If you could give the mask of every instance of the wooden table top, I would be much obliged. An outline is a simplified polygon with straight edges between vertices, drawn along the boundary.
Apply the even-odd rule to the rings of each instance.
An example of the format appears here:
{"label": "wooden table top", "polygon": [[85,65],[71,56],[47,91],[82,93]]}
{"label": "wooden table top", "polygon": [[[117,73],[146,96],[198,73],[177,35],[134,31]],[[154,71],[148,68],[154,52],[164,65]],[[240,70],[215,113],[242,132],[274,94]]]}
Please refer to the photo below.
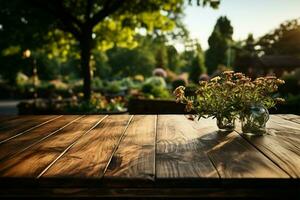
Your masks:
{"label": "wooden table top", "polygon": [[[300,196],[300,116],[294,115],[272,115],[267,123],[268,135],[257,137],[247,137],[241,133],[239,126],[231,133],[219,133],[214,119],[202,119],[198,121],[189,121],[185,115],[73,115],[55,116],[44,115],[42,116],[0,116],[0,123],[0,196],[8,197],[12,195],[67,195],[75,193],[84,196],[92,193],[99,196],[120,195],[126,195],[130,194],[151,196],[160,195],[180,195],[179,188],[187,195],[191,194],[206,195],[220,194],[221,188],[236,188],[250,194],[254,189],[256,195],[265,194],[267,188],[272,187],[271,194],[279,196],[282,192]],[[229,195],[238,194],[232,189],[226,189]],[[277,187],[286,187],[285,191],[273,189]],[[29,190],[34,187],[39,189]]]}

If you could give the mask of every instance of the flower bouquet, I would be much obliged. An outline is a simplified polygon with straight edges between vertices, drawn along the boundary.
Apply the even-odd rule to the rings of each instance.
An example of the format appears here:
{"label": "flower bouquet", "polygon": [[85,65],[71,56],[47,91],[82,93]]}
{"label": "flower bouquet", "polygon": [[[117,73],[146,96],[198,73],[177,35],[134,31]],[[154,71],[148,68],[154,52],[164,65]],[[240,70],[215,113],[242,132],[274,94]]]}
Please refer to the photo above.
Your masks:
{"label": "flower bouquet", "polygon": [[231,131],[235,128],[235,121],[238,117],[242,123],[242,130],[246,133],[263,134],[265,131],[265,125],[268,118],[268,108],[274,107],[279,102],[283,102],[285,99],[277,98],[273,95],[278,89],[278,86],[284,83],[284,81],[272,76],[258,78],[253,81],[242,73],[235,73],[232,71],[225,71],[219,76],[213,78],[209,81],[200,81],[198,88],[192,96],[185,96],[185,86],[179,86],[173,91],[177,102],[186,104],[186,110],[195,112],[198,119],[203,118],[212,117],[217,119],[217,124],[220,130]]}

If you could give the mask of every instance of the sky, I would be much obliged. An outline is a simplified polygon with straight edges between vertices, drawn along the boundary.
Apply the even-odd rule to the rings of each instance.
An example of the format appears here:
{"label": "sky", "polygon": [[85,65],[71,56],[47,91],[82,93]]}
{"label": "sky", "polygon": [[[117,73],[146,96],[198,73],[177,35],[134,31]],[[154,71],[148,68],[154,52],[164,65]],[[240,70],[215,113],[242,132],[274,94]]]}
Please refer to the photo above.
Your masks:
{"label": "sky", "polygon": [[[203,49],[205,50],[209,47],[207,41],[211,33],[218,18],[222,16],[226,15],[230,21],[234,29],[234,33],[233,36],[234,40],[241,40],[246,38],[252,32],[255,38],[259,37],[269,32],[278,27],[280,23],[290,19],[300,18],[300,0],[221,0],[220,8],[215,10],[208,7],[204,8],[195,6],[187,6],[185,9],[185,16],[183,21],[190,33],[191,38],[198,39]],[[179,49],[182,47],[176,45]]]}

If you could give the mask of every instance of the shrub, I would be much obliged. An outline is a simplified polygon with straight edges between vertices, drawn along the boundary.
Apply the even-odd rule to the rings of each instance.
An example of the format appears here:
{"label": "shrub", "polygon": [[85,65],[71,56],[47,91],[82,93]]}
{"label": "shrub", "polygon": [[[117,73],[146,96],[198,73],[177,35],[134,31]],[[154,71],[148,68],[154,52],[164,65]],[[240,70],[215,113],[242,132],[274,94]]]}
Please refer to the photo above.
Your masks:
{"label": "shrub", "polygon": [[147,79],[146,78],[145,84],[150,84],[154,86],[166,88],[166,84],[165,80],[161,77],[151,77]]}
{"label": "shrub", "polygon": [[175,80],[172,82],[172,90],[176,90],[174,89],[177,88],[179,86],[186,86],[187,84],[186,80],[179,78]]}
{"label": "shrub", "polygon": [[122,85],[120,81],[113,81],[105,83],[108,85],[105,87],[105,91],[110,94],[116,94],[121,92],[126,88],[122,87]]}
{"label": "shrub", "polygon": [[105,97],[98,93],[93,93],[90,100],[88,101],[78,101],[76,97],[73,102],[69,105],[68,104],[67,110],[72,113],[83,113],[92,114],[106,112],[122,112],[126,110],[125,108],[125,104],[124,100],[120,97],[118,97],[108,100]]}
{"label": "shrub", "polygon": [[18,87],[23,87],[27,84],[28,84],[29,79],[28,76],[21,72],[18,72],[16,78],[16,83]]}
{"label": "shrub", "polygon": [[139,74],[140,75],[135,75],[133,79],[134,81],[139,82],[144,82],[144,76]]}
{"label": "shrub", "polygon": [[163,78],[159,77],[151,77],[146,80],[142,87],[143,96],[146,98],[150,98],[151,99],[156,98],[165,99],[170,98],[170,94],[166,87],[166,84]]}
{"label": "shrub", "polygon": [[168,90],[164,88],[160,87],[154,87],[151,92],[154,97],[162,99],[166,99],[170,98],[170,94]]}
{"label": "shrub", "polygon": [[134,84],[133,80],[129,77],[125,78],[124,77],[121,81],[120,79],[120,85],[124,88],[128,89],[136,87],[135,86],[135,82]]}
{"label": "shrub", "polygon": [[284,95],[292,94],[296,95],[299,94],[300,88],[300,81],[298,80],[299,78],[296,73],[292,73],[290,74],[286,74],[282,77],[285,81],[285,85],[282,86],[279,90],[280,93]]}
{"label": "shrub", "polygon": [[102,90],[103,88],[103,81],[98,77],[96,77],[92,79],[92,83],[91,83],[93,91],[94,90]]}

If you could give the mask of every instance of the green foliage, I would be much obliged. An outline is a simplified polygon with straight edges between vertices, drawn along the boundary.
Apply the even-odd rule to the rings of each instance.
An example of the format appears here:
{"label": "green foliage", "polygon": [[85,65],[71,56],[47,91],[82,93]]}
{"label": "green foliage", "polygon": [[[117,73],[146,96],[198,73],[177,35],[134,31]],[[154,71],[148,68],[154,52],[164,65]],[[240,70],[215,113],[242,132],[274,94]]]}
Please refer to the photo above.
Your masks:
{"label": "green foliage", "polygon": [[[155,0],[149,1],[144,1],[134,0],[121,2],[117,0],[101,1],[63,1],[59,2],[53,1],[47,1],[42,3],[34,0],[29,0],[25,2],[14,0],[9,1],[1,1],[0,16],[0,23],[2,27],[0,33],[0,38],[5,38],[11,43],[6,43],[0,44],[2,46],[7,47],[15,42],[24,49],[29,48],[32,50],[39,46],[31,46],[32,42],[44,44],[50,43],[48,50],[46,45],[43,50],[48,54],[48,58],[59,57],[60,62],[66,62],[66,58],[69,56],[70,49],[74,48],[81,51],[82,68],[85,87],[85,98],[90,98],[90,54],[93,49],[104,51],[113,47],[133,48],[137,46],[134,35],[142,28],[146,29],[149,33],[153,33],[159,30],[163,32],[172,30],[175,25],[175,20],[179,19],[179,16],[182,12],[183,0],[168,0],[163,2]],[[12,30],[10,27],[19,27],[21,31]],[[36,30],[43,27],[41,31]],[[13,39],[17,39],[16,41],[12,42]],[[34,41],[35,37],[39,39]],[[64,34],[60,33],[67,32]]]}
{"label": "green foliage", "polygon": [[166,42],[166,38],[162,37],[155,39],[154,41],[156,45],[154,49],[153,49],[155,52],[155,58],[156,62],[155,64],[155,68],[168,68],[168,51],[166,45],[164,45]]}
{"label": "green foliage", "polygon": [[217,22],[211,35],[208,40],[209,46],[209,48],[206,53],[206,64],[208,71],[209,74],[211,74],[217,69],[218,65],[227,65],[228,53],[229,55],[228,49],[232,42],[233,27],[232,27],[230,22],[225,15],[224,17],[220,17],[217,21]]}
{"label": "green foliage", "polygon": [[156,98],[161,99],[166,99],[170,98],[170,94],[168,90],[166,88],[160,87],[154,85],[148,84],[144,84],[142,88],[143,96],[146,98],[152,99]]}
{"label": "green foliage", "polygon": [[[8,81],[10,84],[14,84],[15,83],[15,79],[18,72],[22,71],[27,74],[28,71],[29,73],[28,67],[29,69],[29,63],[25,61],[27,60],[22,59],[21,55],[19,52],[18,54],[5,56],[0,56],[0,61],[1,65],[0,70],[0,74],[1,74],[3,79]],[[24,70],[19,70],[22,69]]]}
{"label": "green foliage", "polygon": [[103,82],[99,77],[95,77],[92,81],[92,89],[94,90],[98,90],[103,88],[104,86]]}
{"label": "green foliage", "polygon": [[27,76],[23,73],[19,72],[16,77],[16,83],[19,87],[20,86],[27,84],[29,79],[28,76]]}
{"label": "green foliage", "polygon": [[247,73],[247,69],[246,67],[253,65],[253,61],[258,58],[258,52],[255,48],[256,44],[256,42],[252,34],[249,34],[246,40],[239,43],[235,43],[235,47],[238,49],[235,53],[234,69],[237,71],[244,72],[242,73]]}
{"label": "green foliage", "polygon": [[185,103],[187,111],[195,110],[199,118],[204,117],[211,117],[232,119],[243,113],[253,104],[261,104],[268,108],[274,107],[276,103],[284,101],[283,99],[274,97],[273,94],[278,90],[278,86],[285,82],[275,77],[260,77],[253,81],[248,77],[241,73],[235,73],[232,71],[226,71],[222,73],[221,77],[217,76],[209,81],[201,81],[198,88],[193,96],[189,96],[185,95],[185,87],[181,86],[175,89],[174,93],[177,102]]}
{"label": "green foliage", "polygon": [[109,52],[108,53],[110,60],[109,58],[109,63],[111,67],[112,72],[112,76],[117,77],[132,76],[136,75],[141,74],[145,76],[150,76],[153,69],[154,69],[155,65],[155,58],[152,52],[148,51],[150,50],[142,47],[141,47],[130,50],[130,49],[121,48],[115,49]]}
{"label": "green foliage", "polygon": [[300,92],[300,69],[297,69],[297,70],[291,73],[287,73],[282,76],[282,78],[285,82],[285,84],[281,87],[280,87],[279,91],[281,94],[286,96],[290,94],[293,95],[298,95]]}
{"label": "green foliage", "polygon": [[193,4],[191,3],[196,2],[198,6],[202,5],[204,6],[208,5],[212,7],[213,8],[218,8],[219,4],[220,4],[221,0],[194,0],[196,1],[192,0],[189,0],[189,4]]}
{"label": "green foliage", "polygon": [[172,88],[174,91],[177,87],[182,86],[186,86],[187,84],[185,80],[181,79],[177,79],[173,81],[172,84]]}
{"label": "green foliage", "polygon": [[200,75],[206,73],[207,71],[206,67],[205,66],[205,62],[203,53],[200,47],[200,45],[196,52],[196,54],[192,59],[190,70],[189,77],[194,83],[198,83]]}
{"label": "green foliage", "polygon": [[178,53],[175,47],[171,45],[168,45],[167,48],[167,61],[168,65],[167,68],[174,72],[175,72],[179,73],[181,69],[185,63],[185,60],[183,60],[180,53]]}
{"label": "green foliage", "polygon": [[67,111],[72,113],[89,114],[94,114],[106,112],[123,112],[126,110],[125,107],[125,103],[123,99],[118,97],[110,99],[111,100],[106,99],[105,97],[100,94],[96,93],[93,93],[91,99],[88,101],[80,101],[76,99],[72,99],[74,100],[66,107]]}
{"label": "green foliage", "polygon": [[97,77],[92,80],[92,86],[95,91],[104,92],[111,94],[119,94],[120,92],[124,92],[131,89],[141,89],[142,85],[142,82],[134,80],[133,79],[129,77],[118,80],[110,81],[104,81]]}
{"label": "green foliage", "polygon": [[166,99],[170,98],[170,94],[166,86],[166,84],[163,78],[161,77],[151,77],[147,79],[146,80],[143,85],[141,90],[144,96],[145,97],[150,99],[157,98],[162,99]]}
{"label": "green foliage", "polygon": [[[115,78],[119,78],[129,76],[142,75],[145,77],[151,76],[154,69],[159,66],[164,66],[164,69],[169,69],[172,71],[179,73],[184,69],[183,67],[188,61],[190,64],[190,57],[183,57],[181,53],[178,53],[174,46],[168,45],[166,40],[162,37],[156,38],[158,37],[144,36],[139,35],[135,37],[139,44],[136,48],[132,49],[115,47],[112,49],[107,51],[106,56],[107,54],[108,62],[101,65],[108,65],[111,70],[105,74]],[[102,77],[103,79],[107,79],[107,77]]]}
{"label": "green foliage", "polygon": [[129,89],[135,88],[137,87],[137,83],[136,82],[131,79],[133,78],[127,77],[125,79],[124,77],[121,81],[120,79],[120,83],[124,88]]}
{"label": "green foliage", "polygon": [[[59,1],[48,1],[42,2],[34,0],[23,1],[17,0],[11,0],[9,1],[1,0],[0,15],[0,25],[1,23],[0,38],[6,38],[0,41],[0,46],[9,51],[4,51],[5,58],[12,59],[12,55],[20,55],[25,49],[29,49],[35,54],[32,59],[36,59],[39,65],[38,69],[43,79],[52,79],[57,78],[57,73],[63,76],[69,73],[80,75],[84,78],[84,92],[86,100],[91,96],[90,85],[91,74],[103,78],[109,73],[110,75],[118,72],[116,76],[120,75],[128,75],[132,76],[136,74],[150,75],[151,68],[158,66],[166,66],[170,65],[175,72],[180,62],[176,57],[168,56],[168,52],[167,48],[157,48],[154,55],[143,49],[138,49],[126,52],[127,56],[133,59],[125,59],[131,62],[124,66],[120,63],[113,63],[114,70],[110,70],[104,54],[99,55],[95,50],[102,53],[112,48],[121,48],[132,49],[138,46],[137,34],[144,30],[149,35],[159,38],[166,35],[174,37],[186,34],[172,34],[171,32],[174,28],[185,30],[181,22],[184,0],[165,0],[167,1],[155,0],[144,1],[136,0],[126,0],[122,1],[116,0],[90,1],[81,0]],[[26,71],[21,69],[20,60],[14,63],[5,62],[5,59],[1,59],[0,62],[6,63],[4,68],[8,68],[12,65],[17,68],[10,73],[5,70],[1,70],[1,74],[7,79],[12,80],[18,71]],[[210,6],[216,8],[219,2],[211,0],[198,0],[196,5],[205,6]],[[121,54],[115,57],[124,60]],[[121,72],[120,68],[124,69],[124,74]],[[75,68],[74,73],[70,68]],[[79,70],[79,62],[81,66],[81,70]],[[139,69],[134,72],[132,69]]]}
{"label": "green foliage", "polygon": [[1,54],[3,55],[1,56],[12,56],[20,53],[21,49],[20,50],[20,46],[11,46],[7,47],[8,48],[2,50]]}
{"label": "green foliage", "polygon": [[98,50],[93,50],[91,58],[91,66],[94,78],[95,77],[97,77],[102,79],[105,80],[112,76],[113,76],[113,71],[109,63],[109,58],[106,52],[96,51]]}
{"label": "green foliage", "polygon": [[145,84],[149,84],[157,87],[161,87],[166,88],[166,84],[165,80],[161,77],[153,76],[155,77],[151,77],[145,80]]}
{"label": "green foliage", "polygon": [[18,89],[22,92],[24,92],[28,86],[29,85],[33,84],[30,81],[29,77],[27,76],[23,73],[19,72],[18,74],[17,72],[16,81],[16,85]]}
{"label": "green foliage", "polygon": [[300,97],[299,93],[298,95],[289,94],[286,98],[286,104],[293,108],[295,108],[299,110],[300,102]]}
{"label": "green foliage", "polygon": [[122,87],[122,86],[120,82],[121,81],[110,81],[112,82],[108,82],[105,88],[105,91],[112,94],[116,94],[124,90],[126,88]]}
{"label": "green foliage", "polygon": [[1,0],[0,3],[0,23],[2,27],[0,31],[0,38],[6,38],[1,40],[0,39],[0,44],[1,48],[8,48],[11,46],[19,46],[21,50],[29,48],[34,48],[39,46],[43,44],[43,37],[52,28],[54,18],[47,13],[32,5],[33,1],[26,1],[13,0],[9,1]]}
{"label": "green foliage", "polygon": [[299,19],[295,19],[295,20],[286,21],[273,31],[267,34],[260,38],[257,44],[262,52],[267,55],[291,55],[300,56],[300,28]]}

